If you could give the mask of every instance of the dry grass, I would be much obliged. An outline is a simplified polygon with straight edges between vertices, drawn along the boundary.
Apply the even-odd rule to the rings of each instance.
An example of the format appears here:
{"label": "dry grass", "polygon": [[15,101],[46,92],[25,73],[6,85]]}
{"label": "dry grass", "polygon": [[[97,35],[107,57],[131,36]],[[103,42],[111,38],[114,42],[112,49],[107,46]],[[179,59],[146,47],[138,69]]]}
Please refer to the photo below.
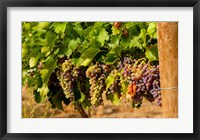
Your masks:
{"label": "dry grass", "polygon": [[[133,109],[131,106],[131,102],[127,103],[124,101],[121,102],[120,105],[114,106],[110,101],[106,101],[103,106],[98,106],[100,107],[94,108],[92,112],[91,110],[90,117],[93,118],[161,118],[162,116],[162,112],[161,107],[160,107],[153,103],[147,102],[149,101],[144,101],[141,108],[139,109]],[[24,86],[22,90],[22,117],[25,118],[81,118],[80,114],[75,111],[71,105],[67,106],[64,106],[64,112],[57,109],[51,109],[51,105],[47,100],[42,103],[37,104],[34,100],[34,98],[31,90]]]}

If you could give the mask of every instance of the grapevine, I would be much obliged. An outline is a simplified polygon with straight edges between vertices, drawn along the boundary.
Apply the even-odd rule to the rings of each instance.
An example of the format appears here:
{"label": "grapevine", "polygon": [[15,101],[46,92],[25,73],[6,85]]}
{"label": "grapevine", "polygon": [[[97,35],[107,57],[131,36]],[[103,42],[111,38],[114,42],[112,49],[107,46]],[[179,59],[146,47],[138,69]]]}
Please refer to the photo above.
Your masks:
{"label": "grapevine", "polygon": [[103,104],[103,94],[106,94],[106,99],[111,101],[114,104],[119,104],[120,100],[123,98],[130,100],[133,108],[140,108],[144,99],[152,102],[156,102],[160,106],[162,105],[160,88],[160,82],[157,41],[156,28],[156,23],[152,22],[22,22],[22,70],[23,74],[22,79],[24,84],[28,83],[28,86],[33,89],[36,102],[42,102],[47,98],[52,105],[52,108],[57,108],[63,111],[63,103],[66,105],[73,105],[75,110],[79,112],[84,117],[88,117],[85,111],[89,111],[93,108]]}

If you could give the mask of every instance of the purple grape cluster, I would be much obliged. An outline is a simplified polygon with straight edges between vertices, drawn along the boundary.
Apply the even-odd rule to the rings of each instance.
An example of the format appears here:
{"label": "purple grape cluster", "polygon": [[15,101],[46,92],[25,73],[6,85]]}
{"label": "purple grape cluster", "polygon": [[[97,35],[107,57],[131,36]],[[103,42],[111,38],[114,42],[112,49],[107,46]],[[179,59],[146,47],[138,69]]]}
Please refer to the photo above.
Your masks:
{"label": "purple grape cluster", "polygon": [[155,65],[151,66],[149,62],[147,63],[143,60],[136,60],[129,58],[125,58],[123,62],[122,76],[123,76],[125,82],[129,83],[130,84],[135,84],[137,88],[136,89],[136,93],[134,94],[133,101],[136,104],[140,105],[141,101],[143,97],[147,99],[148,101],[152,102],[156,100],[157,101],[157,105],[161,106],[162,102],[161,104],[160,84],[160,80],[159,82],[160,77],[159,72],[159,65]]}
{"label": "purple grape cluster", "polygon": [[89,78],[90,87],[90,91],[89,91],[91,98],[91,104],[95,106],[97,106],[101,104],[102,102],[102,94],[105,89],[105,80],[108,74],[111,70],[111,66],[110,65],[100,64],[97,62],[96,63],[92,65],[87,69],[86,73],[86,77]]}
{"label": "purple grape cluster", "polygon": [[63,90],[66,97],[67,98],[69,98],[73,103],[75,100],[74,89],[76,82],[78,79],[80,71],[79,68],[72,64],[72,62],[70,58],[69,60],[65,60],[62,64],[61,69],[58,75],[58,78],[60,82],[60,84]]}

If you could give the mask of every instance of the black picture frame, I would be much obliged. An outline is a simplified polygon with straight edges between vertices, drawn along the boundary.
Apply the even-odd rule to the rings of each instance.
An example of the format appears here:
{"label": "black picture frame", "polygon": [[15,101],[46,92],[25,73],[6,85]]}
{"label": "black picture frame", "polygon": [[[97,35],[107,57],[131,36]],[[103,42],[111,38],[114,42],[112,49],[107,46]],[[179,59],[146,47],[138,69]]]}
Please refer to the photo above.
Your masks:
{"label": "black picture frame", "polygon": [[[140,140],[144,140],[148,139],[157,140],[166,140],[170,139],[185,140],[196,140],[200,139],[200,120],[199,122],[200,114],[200,98],[199,93],[200,89],[199,82],[199,75],[200,65],[197,63],[200,63],[200,8],[200,0],[94,0],[59,0],[36,0],[32,1],[24,0],[0,0],[0,138],[3,140],[22,140],[24,139],[31,140],[35,139],[40,140],[49,139],[47,140],[60,139],[71,139],[75,140],[82,139],[107,139]],[[128,133],[126,134],[122,133],[116,134],[108,133],[110,134],[104,134],[100,133],[94,134],[86,133],[88,134],[80,134],[76,133],[70,134],[60,134],[56,133],[52,134],[43,133],[39,134],[32,133],[28,134],[20,133],[7,133],[7,71],[7,7],[65,7],[70,7],[193,7],[193,19],[194,33],[193,44],[194,42],[193,51],[193,67],[193,84],[193,110],[194,114],[193,123],[193,133],[175,133],[171,134],[167,133],[159,133],[147,134],[149,133],[133,134]]]}

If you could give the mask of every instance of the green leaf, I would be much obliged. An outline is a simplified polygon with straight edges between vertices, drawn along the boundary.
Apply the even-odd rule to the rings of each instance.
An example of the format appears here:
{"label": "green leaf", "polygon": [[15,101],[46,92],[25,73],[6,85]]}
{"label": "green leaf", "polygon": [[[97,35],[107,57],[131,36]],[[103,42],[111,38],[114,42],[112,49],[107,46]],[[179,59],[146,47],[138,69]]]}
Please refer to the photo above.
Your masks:
{"label": "green leaf", "polygon": [[111,38],[111,43],[117,45],[119,45],[120,38],[117,36],[112,35]]}
{"label": "green leaf", "polygon": [[44,61],[45,65],[44,68],[51,70],[54,70],[57,66],[57,62],[58,60],[52,55],[51,55]]}
{"label": "green leaf", "polygon": [[49,91],[48,86],[45,84],[44,83],[42,87],[37,89],[37,92],[39,92],[41,97],[41,101],[42,101],[46,98]]}
{"label": "green leaf", "polygon": [[80,46],[78,47],[77,52],[82,53],[88,48],[90,44],[89,43],[87,40],[84,40]]}
{"label": "green leaf", "polygon": [[111,100],[111,102],[115,105],[119,105],[120,101],[118,93],[114,93],[112,94],[107,94],[106,98],[108,99],[106,100]]}
{"label": "green leaf", "polygon": [[62,22],[60,22],[56,22],[58,23],[54,23],[54,25],[53,25],[55,29],[55,32],[59,34],[60,33],[64,33],[66,28],[66,24],[68,23],[64,22],[60,23]]}
{"label": "green leaf", "polygon": [[49,25],[51,23],[49,22],[38,22],[38,27],[43,29]]}
{"label": "green leaf", "polygon": [[68,57],[76,50],[79,45],[80,41],[79,37],[77,40],[71,40],[68,45],[68,48],[65,54],[67,55],[65,56],[69,56]]}
{"label": "green leaf", "polygon": [[94,28],[93,26],[89,26],[89,27],[83,30],[83,34],[84,38],[88,38],[90,34],[90,32],[92,32]]}
{"label": "green leaf", "polygon": [[130,44],[130,39],[127,37],[121,37],[120,44],[123,48],[124,49],[126,49]]}
{"label": "green leaf", "polygon": [[138,49],[142,49],[142,46],[140,42],[139,43],[140,38],[138,37],[133,37],[133,38],[130,42],[130,48],[135,47],[140,48]]}
{"label": "green leaf", "polygon": [[57,35],[49,31],[46,33],[46,39],[48,43],[48,46],[54,46],[57,39]]}
{"label": "green leaf", "polygon": [[118,57],[116,54],[112,53],[108,53],[106,57],[105,62],[107,64],[114,64]]}
{"label": "green leaf", "polygon": [[53,96],[52,99],[53,104],[59,109],[63,111],[62,100],[63,99],[61,99],[59,94],[57,94]]}
{"label": "green leaf", "polygon": [[75,22],[75,27],[72,28],[80,35],[82,35],[82,31],[83,29],[81,25],[81,22]]}
{"label": "green leaf", "polygon": [[112,84],[115,80],[115,78],[111,73],[106,79],[105,81],[106,85],[106,89],[108,89]]}
{"label": "green leaf", "polygon": [[101,43],[102,47],[104,45],[105,41],[108,41],[109,40],[109,36],[107,32],[103,27],[99,32],[99,34],[97,38],[97,41]]}
{"label": "green leaf", "polygon": [[136,26],[132,26],[129,30],[130,35],[136,36],[139,35],[140,32],[139,31],[137,26],[135,25]]}
{"label": "green leaf", "polygon": [[151,48],[146,50],[145,54],[147,58],[151,61],[157,60],[158,58],[158,50],[157,46],[155,46],[151,47]]}
{"label": "green leaf", "polygon": [[72,49],[69,49],[69,47],[65,53],[65,54],[68,58],[73,52]]}
{"label": "green leaf", "polygon": [[41,53],[46,53],[50,51],[50,48],[46,46],[43,46],[41,49]]}
{"label": "green leaf", "polygon": [[140,31],[140,33],[139,37],[142,41],[142,45],[145,49],[147,44],[146,41],[146,32],[147,34],[146,29],[142,28]]}
{"label": "green leaf", "polygon": [[150,22],[147,30],[147,33],[151,36],[153,36],[156,32],[156,23],[155,22],[151,22],[151,24]]}
{"label": "green leaf", "polygon": [[81,104],[84,109],[89,110],[91,105],[92,104],[88,101],[87,97]]}
{"label": "green leaf", "polygon": [[27,55],[29,51],[26,46],[27,45],[23,45],[22,50],[22,60],[26,55],[26,53]]}
{"label": "green leaf", "polygon": [[50,77],[49,70],[47,69],[43,69],[40,71],[41,77],[44,83],[47,83]]}
{"label": "green leaf", "polygon": [[88,66],[95,56],[100,50],[100,49],[94,46],[90,46],[87,50],[82,53],[79,59],[79,61],[78,65],[81,66]]}
{"label": "green leaf", "polygon": [[34,101],[35,99],[36,103],[40,103],[42,100],[39,92],[36,91],[38,90],[34,90],[33,92],[34,96]]}
{"label": "green leaf", "polygon": [[67,46],[71,40],[71,36],[67,35],[66,35],[63,40],[63,46]]}
{"label": "green leaf", "polygon": [[33,77],[30,77],[29,75],[28,80],[28,85],[29,87],[33,87],[37,88],[42,86],[43,82],[41,77],[39,73],[35,73]]}
{"label": "green leaf", "polygon": [[29,64],[30,68],[35,67],[38,62],[38,58],[36,57],[31,57],[29,61]]}
{"label": "green leaf", "polygon": [[74,51],[78,46],[80,42],[80,41],[79,37],[77,40],[71,40],[69,43],[68,47]]}
{"label": "green leaf", "polygon": [[105,63],[108,64],[114,64],[119,56],[120,56],[121,52],[123,49],[123,47],[115,45],[111,45],[112,47],[112,48],[108,54],[106,56]]}
{"label": "green leaf", "polygon": [[53,69],[42,69],[40,72],[42,80],[44,84],[48,84],[49,79],[53,71]]}
{"label": "green leaf", "polygon": [[121,85],[121,90],[123,93],[127,93],[128,88],[127,88],[129,84],[128,82],[122,82]]}
{"label": "green leaf", "polygon": [[57,55],[59,53],[60,49],[61,48],[57,48],[54,52],[54,55]]}
{"label": "green leaf", "polygon": [[112,33],[113,35],[117,35],[121,33],[121,31],[113,26],[112,27]]}
{"label": "green leaf", "polygon": [[25,30],[29,30],[31,26],[30,23],[27,23],[23,22],[23,25],[22,25]]}

